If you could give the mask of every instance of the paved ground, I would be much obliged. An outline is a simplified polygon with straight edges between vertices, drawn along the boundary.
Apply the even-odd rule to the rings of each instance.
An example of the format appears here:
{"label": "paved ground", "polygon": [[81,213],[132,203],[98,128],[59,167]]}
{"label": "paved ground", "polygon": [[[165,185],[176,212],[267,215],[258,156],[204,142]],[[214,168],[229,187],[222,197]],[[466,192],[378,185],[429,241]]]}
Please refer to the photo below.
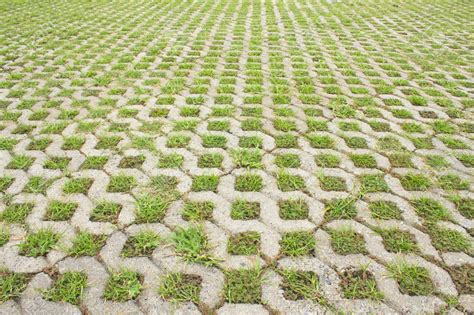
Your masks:
{"label": "paved ground", "polygon": [[318,1],[314,0],[94,1],[4,1],[0,2],[0,314],[33,313],[134,314],[138,313],[301,314],[331,312],[377,313],[474,312],[474,185],[474,110],[473,1]]}

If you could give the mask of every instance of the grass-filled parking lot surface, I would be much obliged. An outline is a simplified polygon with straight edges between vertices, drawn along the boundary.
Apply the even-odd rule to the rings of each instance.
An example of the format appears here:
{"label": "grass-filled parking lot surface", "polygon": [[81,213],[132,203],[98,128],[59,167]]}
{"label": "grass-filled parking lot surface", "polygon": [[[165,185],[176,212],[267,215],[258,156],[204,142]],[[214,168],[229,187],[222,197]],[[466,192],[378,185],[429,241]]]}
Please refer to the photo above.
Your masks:
{"label": "grass-filled parking lot surface", "polygon": [[473,1],[327,0],[46,1],[0,0],[0,313],[47,312],[96,314],[113,313],[197,313],[210,314],[411,313],[474,312],[474,42]]}

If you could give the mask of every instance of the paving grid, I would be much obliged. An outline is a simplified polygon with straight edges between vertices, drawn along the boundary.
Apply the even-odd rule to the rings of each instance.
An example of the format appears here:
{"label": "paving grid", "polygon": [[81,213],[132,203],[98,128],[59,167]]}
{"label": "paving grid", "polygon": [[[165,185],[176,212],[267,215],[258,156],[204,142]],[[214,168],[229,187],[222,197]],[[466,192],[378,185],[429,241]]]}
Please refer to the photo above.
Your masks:
{"label": "paving grid", "polygon": [[292,314],[336,312],[373,313],[474,312],[474,195],[473,191],[474,145],[474,88],[473,23],[474,1],[443,1],[191,0],[156,1],[0,1],[0,304],[0,314],[36,313],[131,314],[145,313]]}

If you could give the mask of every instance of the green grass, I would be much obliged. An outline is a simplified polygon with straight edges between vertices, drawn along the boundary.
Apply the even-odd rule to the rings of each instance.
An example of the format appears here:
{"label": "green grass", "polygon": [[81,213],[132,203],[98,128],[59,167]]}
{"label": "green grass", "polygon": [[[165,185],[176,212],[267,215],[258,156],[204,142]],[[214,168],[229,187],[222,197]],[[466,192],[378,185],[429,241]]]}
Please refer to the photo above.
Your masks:
{"label": "green grass", "polygon": [[285,299],[295,301],[304,299],[312,301],[324,305],[328,303],[326,299],[323,295],[320,288],[320,283],[318,275],[312,271],[301,271],[289,269],[284,270],[278,270],[278,272],[282,278],[281,287],[283,290],[283,295]]}
{"label": "green grass", "polygon": [[341,285],[344,298],[353,299],[361,299],[382,300],[384,296],[382,292],[380,292],[377,286],[374,276],[368,271],[363,269],[357,270],[346,270],[342,272],[341,277]]}
{"label": "green grass", "polygon": [[433,294],[435,292],[435,288],[431,280],[428,270],[422,267],[414,265],[410,265],[403,261],[388,265],[389,276],[396,280],[398,283],[401,294],[407,294],[413,296],[425,296]]}
{"label": "green grass", "polygon": [[350,219],[354,218],[357,214],[357,210],[355,207],[354,200],[350,198],[344,199],[334,199],[328,202],[325,207],[325,220],[346,219]]}
{"label": "green grass", "polygon": [[322,190],[329,191],[346,191],[347,189],[346,183],[344,179],[340,177],[332,176],[319,176],[320,185]]}
{"label": "green grass", "polygon": [[108,222],[115,223],[122,208],[123,207],[119,204],[110,202],[100,202],[93,210],[90,216],[90,220],[92,221],[103,222]]}
{"label": "green grass", "polygon": [[136,212],[135,223],[144,223],[161,222],[163,219],[169,206],[170,206],[170,202],[164,198],[159,196],[145,195],[138,197],[135,205],[136,207]]}
{"label": "green grass", "polygon": [[405,174],[407,175],[401,176],[400,181],[401,184],[405,190],[412,191],[424,191],[429,189],[432,185],[432,183],[430,179],[424,175],[420,174],[410,173]]}
{"label": "green grass", "polygon": [[340,163],[340,159],[336,155],[328,154],[319,154],[315,156],[315,162],[319,167],[328,168],[334,168],[338,167]]}
{"label": "green grass", "polygon": [[11,299],[15,298],[20,297],[24,290],[26,289],[30,276],[20,273],[15,273],[4,271],[0,271],[0,304],[1,304]]}
{"label": "green grass", "polygon": [[0,247],[5,246],[3,245],[7,244],[10,239],[10,231],[6,228],[2,227],[1,229],[0,227]]}
{"label": "green grass", "polygon": [[401,230],[396,228],[391,228],[387,229],[377,229],[376,232],[381,235],[385,249],[389,252],[396,253],[417,253],[419,250],[415,239],[413,235],[406,231]]}
{"label": "green grass", "polygon": [[107,235],[95,235],[84,231],[80,231],[77,235],[72,242],[72,247],[67,251],[70,255],[75,257],[86,256],[93,256],[97,255],[100,250],[104,245],[107,238]]}
{"label": "green grass", "polygon": [[430,224],[428,227],[428,232],[430,236],[433,246],[438,250],[442,252],[461,252],[472,253],[473,245],[469,238],[460,232],[452,229],[438,227]]}
{"label": "green grass", "polygon": [[183,219],[190,221],[200,221],[209,220],[212,218],[212,214],[215,206],[212,202],[204,201],[206,202],[187,202],[184,206],[182,212],[181,212]]}
{"label": "green grass", "polygon": [[107,192],[115,193],[120,192],[128,192],[137,185],[137,180],[132,176],[123,175],[121,174],[122,175],[111,176],[110,179],[109,183],[107,187]]}
{"label": "green grass", "polygon": [[331,237],[331,245],[334,251],[340,255],[357,254],[368,254],[367,250],[365,246],[365,241],[362,235],[358,234],[357,232],[350,228],[342,227],[344,228],[334,229],[330,230],[329,233]]}
{"label": "green grass", "polygon": [[224,298],[227,303],[233,303],[260,304],[262,296],[261,287],[264,280],[263,270],[257,266],[256,268],[250,269],[246,269],[228,270],[224,272],[225,276],[224,290]]}
{"label": "green grass", "polygon": [[372,155],[368,154],[352,154],[351,153],[350,158],[356,167],[363,168],[377,168],[377,163],[375,159]]}
{"label": "green grass", "polygon": [[288,199],[290,200],[279,201],[279,214],[282,219],[287,220],[300,220],[307,219],[309,212],[309,208],[306,202],[302,199]]}
{"label": "green grass", "polygon": [[70,219],[74,213],[78,206],[78,204],[76,203],[65,203],[53,200],[49,205],[46,212],[46,218],[47,220],[58,221],[66,221]]}
{"label": "green grass", "polygon": [[443,189],[446,190],[468,190],[470,186],[470,182],[467,180],[461,179],[458,175],[454,174],[447,174],[445,175],[439,176],[438,181],[439,186]]}
{"label": "green grass", "polygon": [[180,168],[183,164],[184,160],[184,156],[175,153],[171,153],[173,154],[162,155],[159,160],[158,167],[163,168]]}
{"label": "green grass", "polygon": [[85,160],[81,166],[82,169],[96,169],[98,170],[103,169],[109,158],[106,156],[88,156]]}
{"label": "green grass", "polygon": [[121,255],[125,257],[142,256],[151,256],[152,252],[157,248],[161,241],[159,236],[155,233],[151,231],[143,231],[133,236],[129,237],[123,248]]}
{"label": "green grass", "polygon": [[224,158],[221,154],[217,153],[208,153],[200,156],[198,160],[198,167],[203,168],[221,168],[222,163]]}
{"label": "green grass", "polygon": [[191,190],[197,192],[204,191],[208,191],[217,192],[217,188],[219,183],[219,176],[217,175],[199,175],[194,177],[192,183]]}
{"label": "green grass", "polygon": [[281,171],[276,174],[277,184],[278,189],[279,189],[284,192],[299,190],[301,191],[305,190],[306,186],[304,179],[301,176],[297,175],[292,175],[284,171]]}
{"label": "green grass", "polygon": [[34,206],[33,204],[29,203],[13,203],[15,204],[8,205],[2,213],[0,213],[0,221],[3,221],[7,223],[24,223],[24,222],[26,218],[31,212]]}
{"label": "green grass", "polygon": [[9,169],[24,170],[28,170],[32,165],[35,159],[31,157],[24,155],[14,155],[8,164],[6,168]]}
{"label": "green grass", "polygon": [[293,257],[307,255],[311,255],[314,251],[316,246],[316,242],[314,237],[312,233],[305,231],[299,231],[295,232],[288,232],[283,234],[280,243],[281,248],[280,250],[281,254]]}
{"label": "green grass", "polygon": [[11,185],[14,181],[14,178],[9,176],[3,176],[5,177],[0,177],[0,192],[5,192]]}
{"label": "green grass", "polygon": [[393,219],[398,220],[402,219],[401,212],[396,203],[389,201],[379,200],[370,203],[369,208],[372,217],[376,219],[387,220]]}
{"label": "green grass", "polygon": [[66,157],[50,157],[49,159],[44,162],[44,168],[48,169],[59,170],[65,170],[67,167],[70,161],[70,159]]}
{"label": "green grass", "polygon": [[238,149],[230,151],[235,167],[240,168],[260,168],[263,166],[262,161],[262,154],[259,150],[255,149]]}
{"label": "green grass", "polygon": [[234,190],[243,192],[260,191],[263,187],[263,180],[259,175],[255,174],[249,174],[240,175],[236,177],[234,186]]}
{"label": "green grass", "polygon": [[65,184],[63,189],[64,193],[68,194],[72,194],[77,193],[87,194],[87,193],[93,182],[93,179],[89,178],[72,178],[74,179],[69,179]]}
{"label": "green grass", "polygon": [[36,176],[31,176],[28,182],[23,189],[23,192],[27,193],[42,194],[46,194],[46,193],[48,189],[54,181],[54,179],[47,179],[42,177]]}
{"label": "green grass", "polygon": [[451,219],[451,216],[447,209],[443,207],[441,203],[435,200],[428,198],[425,197],[413,200],[409,203],[414,207],[416,213],[421,217],[425,219],[430,221],[447,220]]}
{"label": "green grass", "polygon": [[106,284],[104,292],[103,297],[107,300],[118,302],[125,302],[130,300],[134,300],[138,297],[141,292],[143,287],[142,282],[141,275],[135,272],[128,270],[123,269],[119,271],[112,273]]}
{"label": "green grass", "polygon": [[87,277],[84,273],[78,272],[66,272],[58,277],[51,287],[43,292],[43,297],[47,300],[57,302],[63,301],[75,305],[79,305],[83,295],[85,289],[87,285]]}
{"label": "green grass", "polygon": [[275,163],[278,167],[285,168],[296,168],[300,167],[301,164],[298,155],[294,154],[279,154],[275,159]]}
{"label": "green grass", "polygon": [[391,190],[390,189],[387,183],[385,182],[383,174],[364,174],[359,177],[359,178],[361,185],[361,191],[366,193],[379,192],[388,192]]}
{"label": "green grass", "polygon": [[137,155],[139,156],[127,156],[122,158],[118,166],[118,167],[123,168],[140,168],[144,162],[145,161],[145,157],[141,155]]}
{"label": "green grass", "polygon": [[165,277],[159,285],[158,292],[163,298],[172,302],[188,302],[199,303],[200,298],[201,284],[202,280],[199,276],[188,274],[175,273],[171,273]]}
{"label": "green grass", "polygon": [[59,240],[60,237],[61,236],[48,229],[43,229],[36,232],[28,234],[22,243],[18,245],[20,254],[25,256],[32,257],[37,257],[46,255],[50,250],[54,248]]}
{"label": "green grass", "polygon": [[184,261],[190,263],[198,263],[207,266],[214,266],[217,264],[217,260],[208,253],[210,246],[208,239],[202,227],[198,226],[190,226],[192,227],[184,228],[178,227],[171,236],[171,240],[174,246],[177,255],[181,256]]}
{"label": "green grass", "polygon": [[231,210],[231,218],[234,220],[247,220],[258,219],[260,214],[260,204],[257,202],[251,202],[243,200],[236,200],[236,201],[232,203]]}
{"label": "green grass", "polygon": [[230,236],[228,241],[227,248],[227,253],[234,255],[253,255],[258,254],[260,246],[260,235],[258,232],[254,232],[250,231],[251,232],[244,232],[240,233]]}

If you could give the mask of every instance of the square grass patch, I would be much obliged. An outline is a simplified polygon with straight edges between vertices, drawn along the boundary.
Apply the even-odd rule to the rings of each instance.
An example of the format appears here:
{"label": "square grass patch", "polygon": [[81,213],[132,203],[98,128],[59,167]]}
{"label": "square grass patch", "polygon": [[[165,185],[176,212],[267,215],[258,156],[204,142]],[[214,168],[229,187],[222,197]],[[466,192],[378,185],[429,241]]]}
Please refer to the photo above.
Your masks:
{"label": "square grass patch", "polygon": [[451,216],[447,209],[439,202],[435,200],[430,198],[424,197],[410,201],[411,204],[414,208],[416,213],[421,217],[426,220],[432,221],[445,220],[450,220]]}
{"label": "square grass patch", "polygon": [[106,156],[87,156],[85,160],[81,166],[82,169],[92,169],[99,170],[103,169],[109,158]]}
{"label": "square grass patch", "polygon": [[287,220],[301,220],[308,219],[309,212],[309,208],[305,200],[301,199],[292,199],[279,202],[279,214],[282,219]]}
{"label": "square grass patch", "polygon": [[60,236],[51,230],[47,229],[43,229],[36,232],[28,234],[25,239],[24,242],[19,244],[19,251],[20,255],[31,257],[37,257],[44,256],[56,245],[60,238]]}
{"label": "square grass patch", "polygon": [[438,250],[442,252],[465,252],[469,254],[472,252],[473,246],[469,238],[462,233],[453,229],[443,228],[430,224],[427,229],[431,239],[433,246]]}
{"label": "square grass patch", "polygon": [[369,271],[365,270],[346,270],[341,273],[341,285],[343,296],[348,299],[361,299],[382,300],[384,296],[379,290],[376,283],[375,278]]}
{"label": "square grass patch", "polygon": [[31,277],[29,275],[21,273],[16,273],[5,271],[0,271],[0,304],[4,303],[10,299],[19,298],[23,292],[27,287],[29,281]]}
{"label": "square grass patch", "polygon": [[321,189],[327,191],[346,191],[347,189],[346,183],[344,179],[340,177],[332,176],[319,176],[319,180]]}
{"label": "square grass patch", "polygon": [[383,174],[363,174],[365,175],[361,175],[359,179],[361,183],[361,190],[364,192],[370,193],[375,192],[387,192],[391,191],[387,183],[385,182]]}
{"label": "square grass patch", "polygon": [[340,228],[338,229],[333,229],[329,231],[331,238],[331,245],[334,251],[340,255],[359,254],[367,254],[364,237],[353,230],[349,228]]}
{"label": "square grass patch", "polygon": [[255,174],[244,174],[236,177],[235,181],[234,188],[237,191],[245,192],[260,191],[263,187],[263,180],[259,175]]}
{"label": "square grass patch", "polygon": [[6,167],[7,169],[24,170],[28,170],[32,165],[35,160],[35,158],[24,155],[14,155]]}
{"label": "square grass patch", "polygon": [[44,162],[44,168],[48,169],[57,170],[65,170],[67,167],[70,161],[70,158],[64,157],[50,157],[49,159]]}
{"label": "square grass patch", "polygon": [[94,208],[90,216],[90,221],[116,223],[118,219],[119,214],[122,208],[122,205],[117,203],[107,202],[101,202]]}
{"label": "square grass patch", "polygon": [[372,155],[368,154],[350,154],[350,158],[353,163],[354,163],[355,167],[362,168],[377,168],[377,163],[375,159]]}
{"label": "square grass patch", "polygon": [[419,250],[415,238],[411,233],[395,228],[388,229],[379,229],[375,231],[382,237],[384,246],[387,251],[393,253],[417,253]]}
{"label": "square grass patch", "polygon": [[177,255],[182,257],[183,261],[190,263],[198,263],[208,267],[217,265],[217,261],[208,253],[210,244],[207,237],[202,227],[203,226],[190,226],[186,228],[178,227],[171,236],[172,245],[173,244]]}
{"label": "square grass patch", "polygon": [[248,232],[244,232],[240,233],[230,236],[228,241],[227,248],[227,252],[232,255],[254,255],[258,254],[260,246],[260,235],[258,232],[250,231]]}
{"label": "square grass patch", "polygon": [[217,192],[217,188],[219,183],[219,176],[217,175],[198,175],[193,178],[192,183],[191,190],[195,192],[206,191],[208,191]]}
{"label": "square grass patch", "polygon": [[127,156],[122,158],[118,166],[120,168],[140,168],[145,161],[145,157],[143,155],[139,155],[137,156]]}
{"label": "square grass patch", "polygon": [[121,175],[111,176],[110,179],[109,183],[107,187],[107,192],[114,193],[126,193],[130,192],[132,188],[133,188],[138,184],[135,178],[136,177],[119,174]]}
{"label": "square grass patch", "polygon": [[264,280],[263,276],[263,272],[259,267],[252,269],[247,269],[229,270],[224,272],[225,276],[224,291],[224,298],[226,302],[234,304],[238,303],[253,304],[260,304],[262,295],[261,286]]}
{"label": "square grass patch", "polygon": [[454,174],[447,174],[445,175],[440,175],[438,179],[438,183],[441,188],[445,190],[468,190],[470,186],[470,184],[468,180],[461,179],[458,175]]}
{"label": "square grass patch", "polygon": [[164,218],[167,210],[171,202],[160,196],[144,195],[136,199],[136,210],[135,223],[148,223],[161,222]]}
{"label": "square grass patch", "polygon": [[377,200],[379,201],[374,201],[369,204],[369,209],[371,213],[372,218],[376,219],[385,220],[402,220],[402,212],[394,202],[382,200]]}
{"label": "square grass patch", "polygon": [[107,237],[106,235],[95,235],[88,232],[80,231],[72,242],[72,247],[68,251],[69,254],[74,257],[89,256],[96,256],[100,250],[105,244]]}
{"label": "square grass patch", "polygon": [[161,283],[158,289],[158,293],[166,300],[177,303],[182,302],[192,302],[196,304],[199,303],[199,298],[201,290],[201,286],[202,280],[199,276],[195,275],[179,273],[171,273],[164,278]]}
{"label": "square grass patch", "polygon": [[231,151],[231,156],[233,160],[235,167],[240,168],[260,168],[263,166],[262,161],[262,154],[260,150],[254,149],[240,149]]}
{"label": "square grass patch", "polygon": [[312,271],[301,271],[288,269],[286,270],[279,270],[278,273],[282,276],[281,288],[283,291],[283,295],[286,300],[296,301],[299,300],[309,300],[321,304],[328,304],[322,293],[320,289],[320,283],[318,275]]}
{"label": "square grass patch", "polygon": [[324,154],[319,154],[315,156],[315,162],[319,167],[328,168],[335,168],[339,166],[341,161],[339,157],[335,155],[326,153]]}
{"label": "square grass patch", "polygon": [[312,233],[307,231],[298,231],[294,232],[288,232],[283,235],[280,241],[280,251],[282,255],[293,257],[308,255],[312,255],[315,251],[316,243],[315,239]]}
{"label": "square grass patch", "polygon": [[400,182],[404,189],[408,191],[425,191],[429,189],[432,185],[432,183],[430,179],[424,175],[420,174],[411,173],[407,173],[406,175],[400,177]]}
{"label": "square grass patch", "polygon": [[89,178],[73,178],[68,180],[65,184],[63,189],[64,193],[68,194],[72,194],[77,193],[87,194],[87,193],[93,182],[93,179]]}
{"label": "square grass patch", "polygon": [[279,154],[275,159],[275,163],[278,167],[285,168],[296,168],[300,167],[301,163],[299,158],[298,155],[294,154]]}
{"label": "square grass patch", "polygon": [[260,203],[256,202],[251,202],[243,200],[236,200],[236,201],[232,203],[231,210],[231,218],[234,220],[251,220],[258,219],[260,214]]}
{"label": "square grass patch", "polygon": [[13,223],[20,224],[24,223],[26,218],[31,212],[34,206],[33,204],[29,203],[15,203],[7,206],[4,211],[0,214],[0,220],[5,222],[8,223]]}
{"label": "square grass patch", "polygon": [[214,203],[207,201],[202,202],[186,202],[181,213],[184,220],[191,221],[198,221],[211,220],[214,209]]}
{"label": "square grass patch", "polygon": [[51,179],[41,177],[39,176],[32,176],[31,178],[30,176],[28,183],[24,186],[23,191],[23,192],[27,193],[40,194],[46,194],[46,193],[48,189],[54,181],[56,179],[50,178]]}
{"label": "square grass patch", "polygon": [[333,199],[326,203],[325,210],[325,214],[324,216],[326,220],[354,219],[357,214],[357,210],[355,206],[354,200],[351,198],[346,198],[344,199]]}
{"label": "square grass patch", "polygon": [[121,270],[116,272],[112,273],[106,284],[103,297],[107,300],[118,302],[125,302],[131,300],[135,300],[139,295],[143,287],[142,282],[142,276],[135,272],[127,270]]}
{"label": "square grass patch", "polygon": [[75,305],[79,305],[81,301],[84,291],[87,285],[87,277],[85,273],[79,272],[66,272],[58,277],[54,282],[51,287],[43,292],[43,297],[47,300],[55,302],[66,302]]}
{"label": "square grass patch", "polygon": [[66,221],[70,219],[76,210],[79,204],[75,203],[66,203],[53,200],[49,205],[46,212],[46,217],[45,215],[46,220],[57,221]]}
{"label": "square grass patch", "polygon": [[155,233],[151,231],[143,231],[133,236],[129,237],[124,245],[121,255],[124,257],[130,257],[143,256],[150,257],[155,249],[157,248],[161,241],[159,236]]}
{"label": "square grass patch", "polygon": [[183,164],[184,160],[184,156],[174,153],[170,153],[172,154],[162,155],[159,160],[158,167],[163,168],[180,168]]}
{"label": "square grass patch", "polygon": [[277,180],[277,188],[284,192],[300,190],[300,191],[304,191],[306,187],[304,179],[301,176],[297,175],[291,175],[290,173],[284,172],[280,172],[276,174]]}
{"label": "square grass patch", "polygon": [[198,160],[198,167],[203,168],[221,168],[224,157],[221,154],[217,153],[207,153],[202,155],[201,155]]}
{"label": "square grass patch", "polygon": [[427,296],[433,294],[435,291],[435,287],[432,281],[428,270],[422,267],[414,265],[410,265],[404,262],[399,262],[388,265],[389,276],[396,280],[399,286],[399,289],[402,294],[406,294],[412,296]]}

